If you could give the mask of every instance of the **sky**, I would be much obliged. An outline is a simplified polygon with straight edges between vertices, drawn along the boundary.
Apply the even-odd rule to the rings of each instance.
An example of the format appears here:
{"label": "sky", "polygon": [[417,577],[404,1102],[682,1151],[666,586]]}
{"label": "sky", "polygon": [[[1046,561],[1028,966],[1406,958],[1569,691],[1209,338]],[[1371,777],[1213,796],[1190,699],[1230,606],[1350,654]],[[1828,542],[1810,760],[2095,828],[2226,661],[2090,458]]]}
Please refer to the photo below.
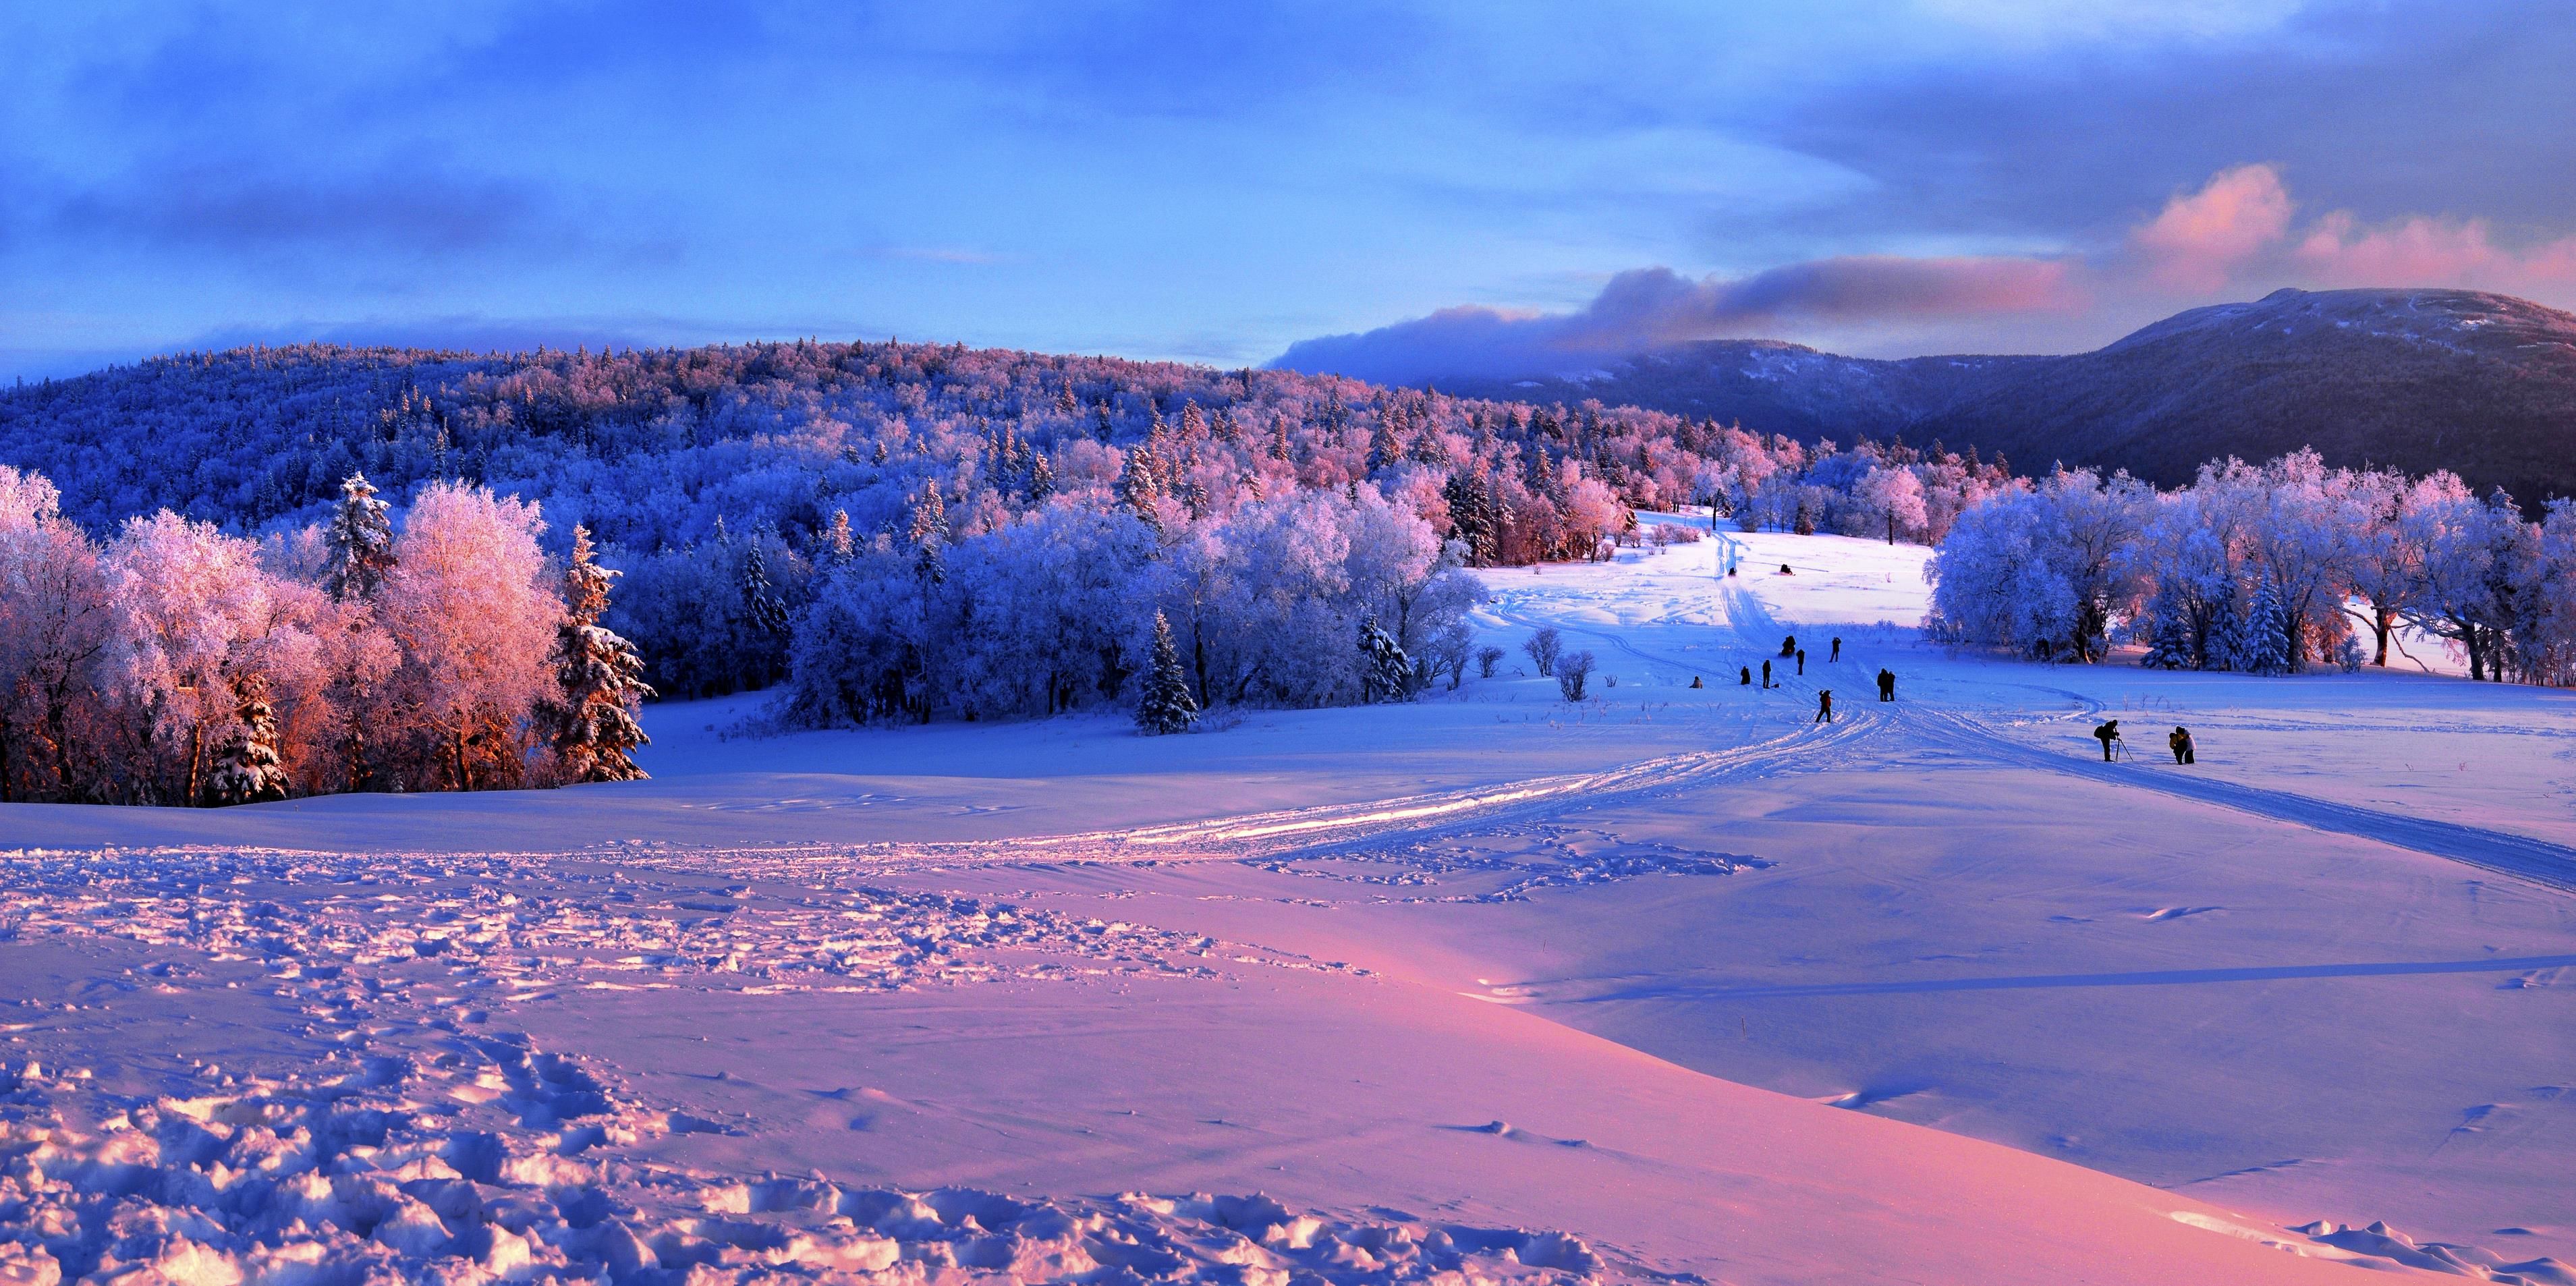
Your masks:
{"label": "sky", "polygon": [[1397,380],[1581,366],[1679,339],[1770,336],[1863,355],[2086,350],[2177,309],[2293,287],[2468,286],[2576,307],[2576,9],[2561,3],[2092,3],[2087,0],[1820,0],[1792,5],[1196,3],[550,3],[448,0],[434,5],[23,5],[0,8],[0,378],[63,375],[156,352],[309,340],[501,347],[897,337],[1246,366],[1279,363]]}

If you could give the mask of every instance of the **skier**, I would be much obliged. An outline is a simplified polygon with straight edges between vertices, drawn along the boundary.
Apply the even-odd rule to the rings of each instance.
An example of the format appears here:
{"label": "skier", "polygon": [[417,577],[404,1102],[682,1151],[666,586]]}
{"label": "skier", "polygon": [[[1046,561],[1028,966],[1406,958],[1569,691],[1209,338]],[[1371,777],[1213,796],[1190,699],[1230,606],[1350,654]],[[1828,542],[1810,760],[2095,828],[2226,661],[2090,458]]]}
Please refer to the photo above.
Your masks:
{"label": "skier", "polygon": [[1883,668],[1878,672],[1877,681],[1879,692],[1879,701],[1891,703],[1894,699],[1896,677],[1891,671]]}
{"label": "skier", "polygon": [[1772,680],[1772,664],[1771,660],[1765,660],[1762,665],[1762,687],[1766,690],[1774,686]]}
{"label": "skier", "polygon": [[1739,681],[1741,686],[1750,686],[1752,683],[1752,677],[1750,667],[1740,667],[1740,679]]}
{"label": "skier", "polygon": [[1797,667],[1797,673],[1802,676],[1804,664],[1806,657],[1805,649],[1799,649],[1794,653]]}
{"label": "skier", "polygon": [[1839,662],[1839,654],[1841,641],[1838,635],[1831,639],[1831,644],[1829,656],[1829,663]]}
{"label": "skier", "polygon": [[2169,744],[2178,765],[2192,764],[2196,762],[2194,743],[2190,733],[2183,726],[2176,726],[2168,738]]}
{"label": "skier", "polygon": [[2121,742],[2117,719],[2111,719],[2100,725],[2094,730],[2093,735],[2102,745],[2104,762],[2111,762],[2114,757],[2114,750]]}
{"label": "skier", "polygon": [[1834,721],[1833,717],[1832,694],[1830,690],[1819,690],[1819,710],[1814,722],[1830,723]]}

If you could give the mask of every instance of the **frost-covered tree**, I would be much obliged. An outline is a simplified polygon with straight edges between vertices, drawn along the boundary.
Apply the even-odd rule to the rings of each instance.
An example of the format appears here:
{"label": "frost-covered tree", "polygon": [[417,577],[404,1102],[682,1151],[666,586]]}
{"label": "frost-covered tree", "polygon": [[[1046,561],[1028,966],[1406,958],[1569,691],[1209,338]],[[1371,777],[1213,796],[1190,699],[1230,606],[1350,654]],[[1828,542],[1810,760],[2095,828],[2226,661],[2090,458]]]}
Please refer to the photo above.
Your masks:
{"label": "frost-covered tree", "polygon": [[562,585],[564,616],[558,626],[552,661],[558,690],[541,700],[539,711],[561,780],[578,783],[640,780],[648,776],[633,760],[633,751],[651,741],[635,718],[639,702],[655,694],[643,678],[644,663],[627,640],[598,624],[608,605],[617,571],[598,565],[587,529],[577,526]]}
{"label": "frost-covered tree", "polygon": [[226,733],[215,755],[215,765],[206,783],[206,802],[220,806],[279,800],[288,796],[288,778],[280,753],[278,724],[263,675],[253,672],[239,675],[231,681],[236,701],[234,726]]}
{"label": "frost-covered tree", "polygon": [[2292,613],[2279,586],[2267,576],[2259,575],[2250,593],[2240,632],[2234,642],[2230,668],[2256,675],[2277,675],[2293,672],[2298,667],[2290,645],[2293,634]]}
{"label": "frost-covered tree", "polygon": [[1541,678],[1552,675],[1562,653],[1561,634],[1553,627],[1541,627],[1523,642],[1523,650],[1530,658]]}
{"label": "frost-covered tree", "polygon": [[[791,625],[788,608],[778,595],[770,580],[759,542],[755,541],[747,546],[744,556],[740,587],[745,617],[755,631],[784,638]],[[587,545],[586,532],[577,531],[577,545]]]}
{"label": "frost-covered tree", "polygon": [[59,515],[57,492],[46,478],[0,465],[0,800],[96,798],[104,789],[102,766],[94,755],[108,714],[101,660],[110,643],[111,607],[97,552],[79,529]]}
{"label": "frost-covered tree", "polygon": [[1588,650],[1577,650],[1558,659],[1554,667],[1561,695],[1567,702],[1580,702],[1586,698],[1588,679],[1596,665],[1596,656]]}
{"label": "frost-covered tree", "polygon": [[334,599],[373,599],[394,561],[393,534],[388,505],[376,498],[378,491],[361,472],[351,474],[340,483],[340,495],[325,533],[330,560],[324,584]]}
{"label": "frost-covered tree", "polygon": [[391,678],[396,701],[411,714],[399,754],[405,759],[405,780],[415,788],[431,782],[462,790],[517,786],[525,778],[531,716],[558,684],[548,662],[565,608],[549,582],[538,536],[543,524],[535,507],[476,487],[433,483],[414,500],[395,545],[396,562],[381,592],[381,616],[401,651],[401,666]]}
{"label": "frost-covered tree", "polygon": [[1409,700],[1416,690],[1413,663],[1395,637],[1380,626],[1374,616],[1363,619],[1358,638],[1363,674],[1364,700],[1371,704]]}
{"label": "frost-covered tree", "polygon": [[2048,657],[2087,662],[2102,657],[2111,625],[2133,613],[2146,585],[2131,548],[2153,512],[2153,491],[2123,474],[2106,481],[2088,471],[2058,472],[2029,492],[2006,492],[1963,514],[1925,571],[1934,586],[1928,626],[1936,638]]}
{"label": "frost-covered tree", "polygon": [[1155,614],[1150,652],[1142,693],[1135,714],[1135,723],[1146,735],[1166,735],[1188,731],[1199,715],[1169,624],[1160,611]]}

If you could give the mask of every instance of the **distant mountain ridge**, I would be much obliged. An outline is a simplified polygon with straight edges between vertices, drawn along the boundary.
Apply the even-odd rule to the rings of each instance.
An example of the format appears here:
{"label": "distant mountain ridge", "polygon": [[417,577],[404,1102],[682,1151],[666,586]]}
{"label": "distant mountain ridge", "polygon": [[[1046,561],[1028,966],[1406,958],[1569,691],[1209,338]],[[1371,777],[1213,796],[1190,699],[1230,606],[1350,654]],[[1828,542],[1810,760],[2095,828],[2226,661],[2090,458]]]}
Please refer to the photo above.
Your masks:
{"label": "distant mountain ridge", "polygon": [[2022,472],[2064,463],[2120,469],[2165,485],[2187,482],[2201,461],[2233,454],[2254,461],[2313,445],[2334,465],[2390,465],[2416,474],[2449,468],[2480,489],[2501,485],[2526,503],[2576,494],[2576,315],[2518,299],[2473,291],[2364,289],[2318,292],[2284,289],[2257,301],[2190,309],[2091,352],[2062,356],[1940,356],[1895,360],[1849,358],[1777,341],[1709,341],[1662,350],[1580,376],[1521,380],[1439,380],[1442,391],[1544,402],[1592,399],[1741,422],[1750,429],[1848,441],[1861,435],[2005,453]]}

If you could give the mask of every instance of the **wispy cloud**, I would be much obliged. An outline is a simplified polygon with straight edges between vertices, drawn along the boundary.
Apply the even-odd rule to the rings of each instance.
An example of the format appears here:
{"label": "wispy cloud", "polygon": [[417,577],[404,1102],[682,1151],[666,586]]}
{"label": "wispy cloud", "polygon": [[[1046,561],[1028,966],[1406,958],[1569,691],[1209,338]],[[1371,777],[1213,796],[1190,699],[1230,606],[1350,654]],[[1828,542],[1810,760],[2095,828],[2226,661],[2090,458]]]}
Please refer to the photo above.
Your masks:
{"label": "wispy cloud", "polygon": [[1661,266],[1619,273],[1588,305],[1568,313],[1458,306],[1362,333],[1321,337],[1294,343],[1273,365],[1387,381],[1564,373],[1682,342],[1721,338],[1789,338],[1828,344],[1898,327],[1920,334],[1992,332],[1998,323],[2053,319],[2088,322],[2110,307],[2126,315],[2144,307],[2164,311],[2224,295],[2261,293],[2278,286],[2452,286],[2541,295],[2576,285],[2576,236],[2518,249],[2497,245],[2486,222],[2413,215],[2372,226],[2339,209],[2299,223],[2296,203],[2276,166],[2250,163],[2219,172],[2197,189],[2177,194],[2110,248],[2088,255],[1918,258],[1887,256],[1842,257],[1790,264],[1746,277],[1690,279]]}

